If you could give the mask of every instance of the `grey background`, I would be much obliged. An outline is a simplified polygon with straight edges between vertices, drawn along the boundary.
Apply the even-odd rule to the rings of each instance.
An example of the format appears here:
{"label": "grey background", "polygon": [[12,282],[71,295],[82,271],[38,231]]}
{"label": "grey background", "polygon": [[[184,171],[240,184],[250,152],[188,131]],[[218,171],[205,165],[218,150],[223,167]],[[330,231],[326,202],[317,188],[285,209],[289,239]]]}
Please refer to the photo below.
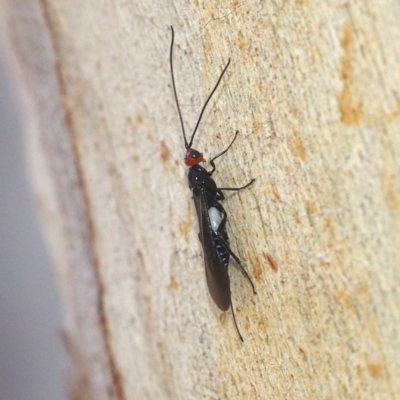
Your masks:
{"label": "grey background", "polygon": [[62,319],[55,278],[44,243],[37,217],[32,193],[26,175],[24,140],[21,121],[22,115],[6,62],[0,45],[0,400],[52,400],[65,399],[63,359],[64,355],[59,333],[62,326]]}

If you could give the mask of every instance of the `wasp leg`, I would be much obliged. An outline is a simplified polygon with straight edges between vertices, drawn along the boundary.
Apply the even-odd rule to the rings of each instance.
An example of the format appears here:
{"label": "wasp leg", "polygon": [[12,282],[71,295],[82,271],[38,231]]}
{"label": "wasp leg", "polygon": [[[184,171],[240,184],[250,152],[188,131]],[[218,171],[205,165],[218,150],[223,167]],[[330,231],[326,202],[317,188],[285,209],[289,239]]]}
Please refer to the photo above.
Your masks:
{"label": "wasp leg", "polygon": [[212,165],[212,170],[208,172],[209,176],[210,176],[215,172],[216,168],[214,161],[218,158],[223,155],[228,151],[235,141],[237,137],[238,133],[238,131],[236,131],[233,139],[227,148],[218,154],[215,157],[214,156],[210,162],[211,167]]}
{"label": "wasp leg", "polygon": [[221,201],[225,199],[225,195],[223,193],[220,189],[217,189],[217,192],[215,197],[217,201]]}
{"label": "wasp leg", "polygon": [[238,188],[218,188],[218,191],[226,190],[233,191],[239,191],[246,188],[252,184],[252,182],[253,184],[255,180],[253,177],[250,182],[243,186]]}
{"label": "wasp leg", "polygon": [[218,237],[221,242],[230,255],[231,255],[240,267],[241,270],[244,275],[247,279],[251,286],[254,294],[257,294],[254,284],[251,279],[242,262],[231,249],[229,245],[226,241],[222,236],[220,232],[218,232]]}

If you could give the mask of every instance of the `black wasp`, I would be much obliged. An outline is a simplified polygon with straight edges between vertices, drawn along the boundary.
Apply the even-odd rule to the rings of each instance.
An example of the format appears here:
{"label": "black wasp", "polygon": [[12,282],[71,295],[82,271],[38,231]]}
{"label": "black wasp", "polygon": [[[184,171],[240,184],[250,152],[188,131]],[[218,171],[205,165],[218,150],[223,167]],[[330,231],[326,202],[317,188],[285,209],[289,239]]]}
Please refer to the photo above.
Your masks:
{"label": "black wasp", "polygon": [[216,169],[215,160],[227,152],[237,138],[238,132],[236,131],[234,138],[227,148],[215,156],[210,162],[212,169],[208,171],[198,164],[205,161],[203,154],[191,147],[197,130],[204,112],[208,104],[219,85],[230,63],[230,59],[221,74],[215,86],[208,97],[203,107],[189,142],[187,140],[184,125],[178,100],[174,76],[173,63],[174,30],[171,25],[172,39],[171,37],[170,59],[171,77],[186,150],[185,159],[185,164],[190,167],[188,173],[189,187],[193,194],[200,229],[199,238],[202,244],[204,255],[207,284],[211,295],[216,304],[222,311],[227,311],[230,306],[236,329],[242,342],[243,338],[238,328],[232,304],[228,271],[229,260],[230,256],[235,260],[251,285],[254,293],[256,293],[253,283],[243,264],[230,248],[228,236],[226,230],[227,214],[220,202],[225,199],[223,190],[236,191],[244,189],[253,183],[254,179],[242,187],[236,188],[218,188],[215,182],[211,177]]}

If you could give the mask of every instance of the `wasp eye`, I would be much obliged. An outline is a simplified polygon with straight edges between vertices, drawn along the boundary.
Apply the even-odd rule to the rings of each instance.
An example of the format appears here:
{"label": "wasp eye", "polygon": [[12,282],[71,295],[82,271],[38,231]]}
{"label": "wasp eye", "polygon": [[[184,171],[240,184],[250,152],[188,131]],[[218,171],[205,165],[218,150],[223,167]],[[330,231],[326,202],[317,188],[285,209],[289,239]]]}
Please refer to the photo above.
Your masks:
{"label": "wasp eye", "polygon": [[186,153],[185,156],[185,164],[188,166],[192,166],[197,165],[204,160],[203,155],[203,154],[196,150],[191,148],[188,148]]}

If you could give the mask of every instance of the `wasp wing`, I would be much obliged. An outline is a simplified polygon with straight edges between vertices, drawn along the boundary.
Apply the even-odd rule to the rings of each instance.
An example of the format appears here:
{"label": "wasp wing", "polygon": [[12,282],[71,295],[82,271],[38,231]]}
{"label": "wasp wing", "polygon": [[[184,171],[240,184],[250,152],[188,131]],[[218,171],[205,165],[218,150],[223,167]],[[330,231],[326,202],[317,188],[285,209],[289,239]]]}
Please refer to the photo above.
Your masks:
{"label": "wasp wing", "polygon": [[208,211],[209,206],[207,200],[207,195],[203,192],[193,194],[200,229],[199,238],[202,244],[204,256],[206,278],[210,294],[217,306],[223,311],[228,310],[231,304],[230,282],[228,272],[227,266],[224,265],[217,251],[213,238],[213,233],[210,222]]}

